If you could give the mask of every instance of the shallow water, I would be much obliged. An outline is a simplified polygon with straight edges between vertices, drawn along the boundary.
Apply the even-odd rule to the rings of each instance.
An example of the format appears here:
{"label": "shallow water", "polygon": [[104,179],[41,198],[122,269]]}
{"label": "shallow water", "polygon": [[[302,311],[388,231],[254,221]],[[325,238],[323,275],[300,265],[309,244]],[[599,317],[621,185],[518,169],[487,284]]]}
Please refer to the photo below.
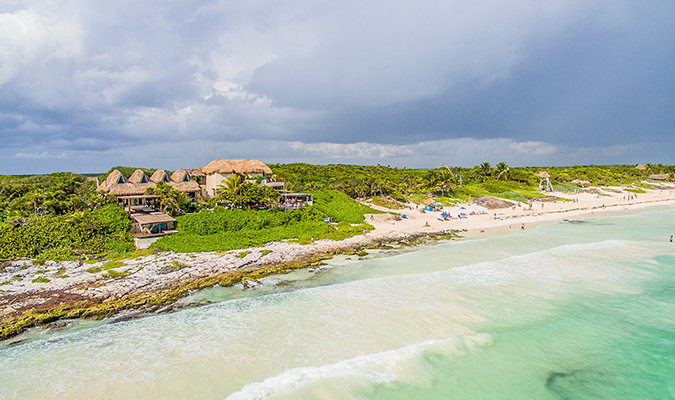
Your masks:
{"label": "shallow water", "polygon": [[183,300],[187,304],[213,302],[178,312],[117,323],[78,321],[60,333],[36,331],[27,336],[28,342],[10,347],[0,345],[0,398],[97,398],[314,399],[353,398],[374,399],[447,398],[616,399],[673,398],[675,394],[675,246],[666,239],[675,232],[675,208],[628,215],[585,219],[578,223],[558,223],[486,238],[454,241],[408,251],[384,252],[359,261],[356,257],[338,257],[318,272],[298,271],[288,275],[264,278],[264,284],[244,292],[240,287],[207,289]]}

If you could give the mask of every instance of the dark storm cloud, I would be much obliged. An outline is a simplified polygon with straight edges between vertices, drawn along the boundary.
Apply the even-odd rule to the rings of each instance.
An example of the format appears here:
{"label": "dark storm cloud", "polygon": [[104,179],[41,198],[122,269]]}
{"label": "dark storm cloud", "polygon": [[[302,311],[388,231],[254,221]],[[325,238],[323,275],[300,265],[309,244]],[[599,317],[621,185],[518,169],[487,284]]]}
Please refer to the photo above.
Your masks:
{"label": "dark storm cloud", "polygon": [[460,164],[505,160],[514,165],[530,163],[590,163],[675,162],[673,155],[663,149],[674,144],[675,84],[671,70],[675,62],[674,5],[666,2],[640,3],[620,0],[423,1],[412,4],[382,1],[292,2],[171,1],[122,2],[37,0],[4,2],[0,8],[0,174],[59,170],[102,170],[121,164],[165,167],[198,166],[216,157],[261,158],[270,161],[381,163],[424,167],[442,161]]}

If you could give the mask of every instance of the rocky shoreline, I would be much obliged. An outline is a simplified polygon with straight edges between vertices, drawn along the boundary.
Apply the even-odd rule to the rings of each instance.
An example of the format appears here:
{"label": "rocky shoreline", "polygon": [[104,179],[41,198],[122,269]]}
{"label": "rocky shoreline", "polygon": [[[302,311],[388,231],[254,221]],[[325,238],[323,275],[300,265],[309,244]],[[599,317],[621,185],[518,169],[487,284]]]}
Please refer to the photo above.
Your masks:
{"label": "rocky shoreline", "polygon": [[357,236],[341,241],[321,240],[312,245],[280,242],[270,243],[262,247],[228,251],[224,253],[209,252],[204,253],[143,252],[135,258],[116,260],[87,260],[56,262],[48,261],[43,265],[34,265],[32,260],[3,261],[0,265],[0,340],[10,338],[33,326],[51,324],[64,325],[60,320],[79,318],[100,318],[116,316],[127,319],[155,312],[171,311],[176,308],[175,301],[195,291],[217,285],[228,286],[241,282],[245,287],[254,285],[257,279],[265,276],[313,266],[337,254],[352,254],[365,255],[367,249],[420,244],[429,241],[456,238],[460,230],[404,234],[388,238],[365,236]]}

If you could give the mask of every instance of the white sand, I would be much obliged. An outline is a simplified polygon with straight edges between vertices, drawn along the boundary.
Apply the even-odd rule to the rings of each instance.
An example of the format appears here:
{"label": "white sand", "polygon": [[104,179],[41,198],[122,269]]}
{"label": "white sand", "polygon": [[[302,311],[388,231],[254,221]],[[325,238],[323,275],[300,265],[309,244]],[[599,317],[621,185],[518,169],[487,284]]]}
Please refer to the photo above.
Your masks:
{"label": "white sand", "polygon": [[[408,204],[411,209],[397,210],[389,210],[383,207],[371,206],[382,211],[392,211],[406,215],[406,219],[397,222],[391,214],[377,214],[367,215],[367,221],[377,229],[370,234],[375,238],[391,238],[405,234],[431,233],[454,229],[459,230],[466,229],[470,235],[482,231],[497,229],[520,229],[523,224],[525,228],[534,223],[552,222],[611,212],[624,212],[638,210],[657,205],[675,204],[675,190],[644,190],[648,193],[635,194],[616,187],[603,189],[596,188],[601,194],[580,193],[576,195],[554,192],[549,195],[574,201],[534,202],[530,212],[528,204],[515,202],[515,209],[510,208],[490,210],[475,204],[459,204],[453,207],[446,207],[441,211],[421,213],[414,204]],[[456,218],[461,213],[466,214],[467,218],[440,221],[442,211]],[[629,196],[634,196],[633,200],[628,200]],[[429,227],[424,226],[428,223]]]}

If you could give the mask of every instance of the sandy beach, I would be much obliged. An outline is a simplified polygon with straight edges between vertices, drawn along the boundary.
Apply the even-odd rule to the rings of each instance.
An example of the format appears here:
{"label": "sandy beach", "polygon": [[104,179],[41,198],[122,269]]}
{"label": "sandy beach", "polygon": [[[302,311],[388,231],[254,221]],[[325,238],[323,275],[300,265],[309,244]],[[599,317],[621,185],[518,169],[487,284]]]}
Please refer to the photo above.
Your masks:
{"label": "sandy beach", "polygon": [[[167,252],[153,253],[134,259],[121,260],[114,268],[114,275],[107,271],[109,260],[85,263],[76,261],[57,262],[49,261],[42,265],[34,265],[31,260],[5,261],[0,276],[0,317],[15,317],[30,309],[44,309],[82,301],[105,302],[131,295],[156,291],[187,282],[244,270],[249,271],[272,265],[282,265],[336,252],[349,251],[380,242],[424,235],[431,235],[452,231],[461,231],[465,237],[527,229],[539,224],[610,213],[639,211],[648,208],[675,204],[675,187],[662,185],[663,190],[650,190],[636,194],[619,187],[605,188],[593,188],[597,193],[584,193],[573,195],[562,193],[549,193],[560,199],[555,201],[540,201],[529,204],[514,202],[507,208],[491,209],[472,203],[459,204],[442,210],[422,213],[416,205],[408,204],[409,209],[395,210],[372,206],[376,209],[406,216],[402,219],[390,213],[366,215],[366,221],[375,227],[373,231],[341,241],[319,240],[314,244],[306,245],[285,242],[268,244],[263,247],[230,251],[223,253],[175,253]],[[449,214],[451,219],[442,220],[441,212]],[[248,281],[246,285],[255,286],[256,281]]]}
{"label": "sandy beach", "polygon": [[[482,231],[501,229],[526,229],[530,225],[616,212],[640,211],[648,207],[675,204],[675,187],[663,184],[664,190],[645,190],[646,193],[631,193],[621,187],[593,188],[598,194],[585,193],[575,194],[553,192],[548,194],[562,199],[557,201],[534,201],[531,208],[526,203],[512,202],[513,207],[497,209],[489,209],[473,203],[458,204],[453,207],[445,207],[440,211],[420,213],[421,206],[410,204],[407,210],[389,210],[383,207],[371,206],[379,210],[403,214],[407,218],[397,221],[393,215],[375,214],[367,219],[376,229],[371,235],[378,238],[392,238],[403,234],[430,233],[451,229],[458,230],[466,230],[469,235],[478,234]],[[443,220],[441,216],[443,212],[449,214],[453,219]],[[457,218],[461,215],[467,218]]]}

